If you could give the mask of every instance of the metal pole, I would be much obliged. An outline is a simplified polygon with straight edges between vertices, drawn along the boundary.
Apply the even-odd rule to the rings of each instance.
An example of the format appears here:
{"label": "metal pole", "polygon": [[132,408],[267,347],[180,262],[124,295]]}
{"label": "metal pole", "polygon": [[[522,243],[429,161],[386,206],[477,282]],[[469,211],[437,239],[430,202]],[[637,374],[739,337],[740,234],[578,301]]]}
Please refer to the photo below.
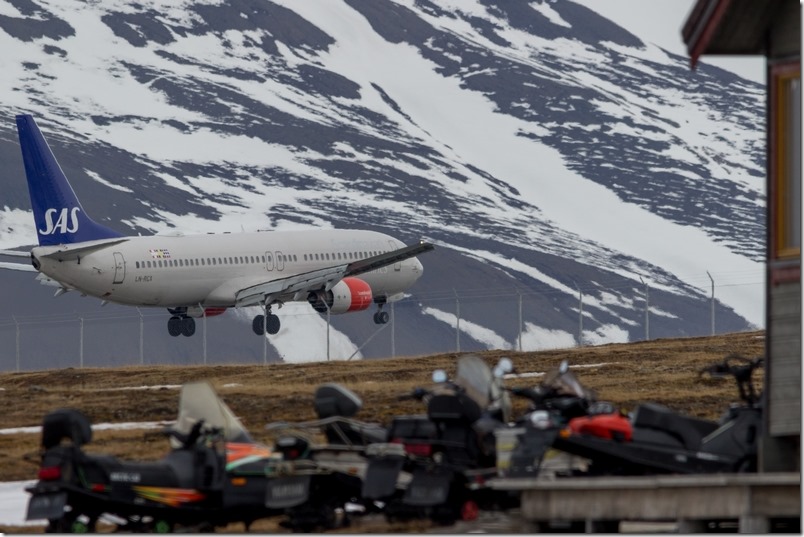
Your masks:
{"label": "metal pole", "polygon": [[203,362],[205,366],[207,363],[207,317],[204,309],[199,302],[199,307],[201,308],[203,321]]}
{"label": "metal pole", "polygon": [[456,291],[455,293],[456,295],[456,352],[460,352],[460,303],[459,298]]}
{"label": "metal pole", "polygon": [[708,270],[707,275],[709,276],[711,283],[711,335],[715,335],[715,285],[714,280]]}
{"label": "metal pole", "polygon": [[263,324],[263,365],[267,365],[267,341],[268,337],[267,330],[267,324],[268,310],[267,305],[264,309]]}
{"label": "metal pole", "polygon": [[330,327],[331,315],[329,306],[327,306],[327,324],[326,343],[327,361],[330,361]]}
{"label": "metal pole", "polygon": [[648,282],[646,282],[640,275],[640,279],[645,286],[645,339],[646,341],[650,339],[649,334],[649,287]]}
{"label": "metal pole", "polygon": [[518,333],[518,350],[522,353],[522,343],[523,321],[523,300],[522,295],[523,294],[519,293],[518,298],[518,313],[519,321],[518,328],[519,326]]}
{"label": "metal pole", "polygon": [[80,349],[79,354],[80,368],[83,368],[84,362],[84,350],[83,352],[84,346],[83,342],[84,328],[84,321],[83,317],[79,317],[80,321]]}
{"label": "metal pole", "polygon": [[579,294],[579,321],[578,344],[579,347],[583,347],[583,294],[580,288],[577,283],[573,282],[577,289]]}
{"label": "metal pole", "polygon": [[144,342],[144,322],[143,317],[141,311],[139,307],[136,307],[139,317],[139,351],[140,365],[144,365],[144,348],[143,350]]}
{"label": "metal pole", "polygon": [[20,331],[19,324],[15,316],[12,316],[16,327],[16,371],[19,372],[20,370]]}
{"label": "metal pole", "polygon": [[391,350],[392,358],[395,357],[395,303],[391,301],[391,344],[392,348]]}

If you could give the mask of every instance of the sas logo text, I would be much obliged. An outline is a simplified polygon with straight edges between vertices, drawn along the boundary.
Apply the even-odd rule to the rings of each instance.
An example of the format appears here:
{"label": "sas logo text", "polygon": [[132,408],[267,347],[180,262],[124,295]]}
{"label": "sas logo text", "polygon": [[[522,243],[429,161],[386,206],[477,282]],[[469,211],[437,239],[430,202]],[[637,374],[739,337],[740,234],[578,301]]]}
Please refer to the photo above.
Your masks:
{"label": "sas logo text", "polygon": [[[59,210],[52,208],[48,209],[45,213],[45,222],[46,226],[44,230],[38,229],[39,233],[43,235],[50,235],[57,232],[61,234],[68,233],[74,233],[78,230],[79,226],[77,214],[81,209],[77,207],[69,208],[66,207]],[[54,216],[58,211],[58,218],[54,224]]]}

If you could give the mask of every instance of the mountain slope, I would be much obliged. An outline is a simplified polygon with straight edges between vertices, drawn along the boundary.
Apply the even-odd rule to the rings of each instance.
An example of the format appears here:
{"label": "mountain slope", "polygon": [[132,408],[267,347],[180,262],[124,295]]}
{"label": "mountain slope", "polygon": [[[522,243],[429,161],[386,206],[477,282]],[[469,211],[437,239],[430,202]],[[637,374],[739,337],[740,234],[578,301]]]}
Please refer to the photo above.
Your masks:
{"label": "mountain slope", "polygon": [[[461,344],[478,347],[519,345],[520,301],[524,340],[536,346],[576,340],[579,329],[579,292],[583,293],[584,342],[633,340],[643,338],[646,281],[651,309],[650,337],[709,333],[709,270],[718,283],[717,330],[739,330],[764,323],[761,261],[763,253],[763,87],[714,68],[688,69],[686,60],[644,43],[625,30],[575,2],[454,2],[350,0],[341,2],[169,1],[84,3],[14,0],[0,7],[0,45],[9,55],[0,130],[0,158],[7,172],[0,241],[5,248],[30,243],[35,234],[23,211],[29,208],[12,116],[25,111],[36,115],[88,213],[123,232],[198,232],[288,228],[301,226],[362,227],[388,232],[409,243],[425,236],[442,247],[424,257],[425,275],[397,312],[395,352],[430,352]],[[332,319],[356,349],[376,328],[360,315]],[[360,350],[362,356],[387,356],[390,339],[384,333]],[[279,334],[272,357],[287,356]],[[456,342],[457,317],[464,322]],[[60,307],[55,300],[40,307]]]}

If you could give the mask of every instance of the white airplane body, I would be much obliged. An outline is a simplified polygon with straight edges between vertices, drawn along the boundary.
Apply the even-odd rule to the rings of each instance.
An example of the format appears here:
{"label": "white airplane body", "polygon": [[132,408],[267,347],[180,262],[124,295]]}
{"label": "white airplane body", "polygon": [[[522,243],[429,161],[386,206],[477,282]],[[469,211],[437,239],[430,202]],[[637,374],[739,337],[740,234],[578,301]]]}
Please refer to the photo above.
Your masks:
{"label": "white airplane body", "polygon": [[[270,231],[196,235],[124,236],[91,220],[84,212],[31,116],[17,116],[17,123],[40,246],[32,248],[30,270],[37,270],[43,283],[59,286],[58,294],[72,290],[110,302],[138,306],[166,307],[172,314],[167,326],[171,335],[192,335],[195,330],[194,317],[217,315],[227,308],[261,305],[266,313],[255,317],[252,326],[255,334],[277,333],[280,321],[270,308],[290,301],[308,301],[316,311],[336,314],[364,310],[376,303],[375,323],[382,324],[388,322],[388,313],[381,310],[384,304],[398,299],[422,275],[423,269],[415,255],[434,249],[431,244],[422,242],[408,247],[389,235],[365,230],[335,230]],[[28,256],[25,252],[3,251],[5,255]]]}

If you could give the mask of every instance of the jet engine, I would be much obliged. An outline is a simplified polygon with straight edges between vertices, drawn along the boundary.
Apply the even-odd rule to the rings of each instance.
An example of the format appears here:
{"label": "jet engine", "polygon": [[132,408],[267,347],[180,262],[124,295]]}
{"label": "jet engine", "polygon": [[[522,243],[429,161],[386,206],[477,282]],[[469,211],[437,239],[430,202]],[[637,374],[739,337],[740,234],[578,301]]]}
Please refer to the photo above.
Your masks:
{"label": "jet engine", "polygon": [[324,292],[311,292],[308,296],[308,301],[315,310],[320,313],[326,313],[328,309],[333,314],[339,314],[348,312],[365,310],[371,306],[373,296],[369,284],[362,279],[347,277],[336,284],[331,290]]}

